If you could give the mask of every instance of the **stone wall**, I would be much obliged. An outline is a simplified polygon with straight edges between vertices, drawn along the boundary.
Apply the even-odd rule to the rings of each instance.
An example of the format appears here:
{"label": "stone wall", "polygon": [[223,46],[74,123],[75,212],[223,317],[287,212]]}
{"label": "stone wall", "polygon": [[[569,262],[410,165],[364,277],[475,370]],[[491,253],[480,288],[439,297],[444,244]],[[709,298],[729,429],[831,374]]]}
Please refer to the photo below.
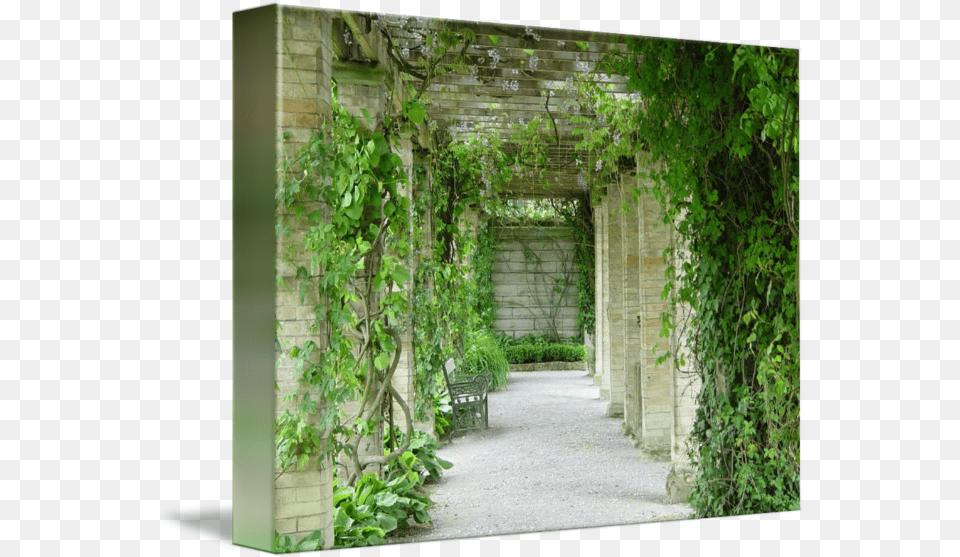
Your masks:
{"label": "stone wall", "polygon": [[498,308],[494,325],[497,330],[516,338],[531,334],[555,334],[564,340],[578,335],[577,322],[577,269],[574,257],[574,242],[572,229],[565,227],[495,227],[493,231],[497,244],[492,271],[495,298]]}

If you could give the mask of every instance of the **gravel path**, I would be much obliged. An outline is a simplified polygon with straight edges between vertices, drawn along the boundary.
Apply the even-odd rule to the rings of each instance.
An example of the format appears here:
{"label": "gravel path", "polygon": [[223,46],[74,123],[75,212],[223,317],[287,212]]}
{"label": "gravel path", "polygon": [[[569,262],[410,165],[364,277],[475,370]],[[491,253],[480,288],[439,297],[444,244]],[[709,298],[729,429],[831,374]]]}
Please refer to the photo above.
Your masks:
{"label": "gravel path", "polygon": [[489,393],[489,430],[472,430],[443,445],[437,454],[455,464],[431,490],[435,505],[429,510],[434,525],[417,529],[416,534],[395,541],[401,543],[641,523],[666,518],[682,518],[693,512],[688,505],[666,503],[665,481],[671,464],[642,459],[620,430],[620,420],[605,417],[606,401],[602,401],[591,377],[580,371],[511,373],[508,390]]}

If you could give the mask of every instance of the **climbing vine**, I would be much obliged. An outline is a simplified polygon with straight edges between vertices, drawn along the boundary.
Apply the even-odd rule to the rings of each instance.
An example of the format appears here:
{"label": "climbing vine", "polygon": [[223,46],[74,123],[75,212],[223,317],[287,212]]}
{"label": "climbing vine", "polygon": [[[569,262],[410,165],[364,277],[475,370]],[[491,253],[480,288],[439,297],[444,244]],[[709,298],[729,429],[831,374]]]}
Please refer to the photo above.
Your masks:
{"label": "climbing vine", "polygon": [[[467,211],[472,207],[478,215],[492,201],[501,185],[510,178],[511,173],[501,140],[495,135],[481,137],[474,136],[451,142],[418,171],[418,190],[414,205],[414,230],[420,230],[415,248],[428,252],[417,267],[415,287],[416,382],[419,395],[415,410],[418,419],[425,419],[444,389],[441,370],[446,359],[455,355],[463,362],[468,333],[485,327],[495,316],[489,272],[492,260],[489,232],[484,232],[485,222],[477,221],[480,233],[467,223]],[[465,264],[470,261],[470,270],[464,274]]]}
{"label": "climbing vine", "polygon": [[[645,171],[656,185],[651,192],[660,202],[665,223],[674,228],[679,251],[668,250],[668,281],[663,293],[674,309],[664,316],[661,337],[678,336],[683,342],[660,358],[674,357],[679,368],[697,373],[702,379],[690,458],[697,467],[697,479],[690,501],[701,517],[799,509],[799,381],[798,264],[798,51],[686,41],[637,39],[629,41],[627,54],[608,56],[605,67],[629,78],[629,86],[639,93],[641,109],[631,121],[639,142],[636,147],[660,163]],[[681,306],[692,309],[690,320],[678,319]]]}
{"label": "climbing vine", "polygon": [[577,270],[578,308],[577,319],[578,331],[594,331],[596,316],[595,299],[595,231],[589,194],[584,193],[573,199],[558,203],[560,207],[559,212],[563,217],[566,224],[572,228],[574,239],[574,260]]}
{"label": "climbing vine", "polygon": [[[411,278],[403,263],[409,251],[406,230],[409,201],[397,191],[407,180],[400,157],[391,149],[392,138],[381,130],[370,132],[337,103],[334,90],[332,122],[313,134],[307,144],[292,156],[282,158],[276,195],[278,234],[285,246],[280,263],[293,268],[295,287],[286,283],[278,272],[280,286],[298,291],[301,306],[313,300],[311,329],[320,341],[280,347],[294,363],[300,390],[284,395],[284,400],[293,402],[294,410],[286,410],[277,418],[277,467],[282,471],[294,467],[302,470],[311,457],[347,454],[357,471],[370,464],[387,463],[398,457],[406,446],[385,456],[361,457],[357,449],[362,436],[380,426],[385,401],[393,400],[409,415],[408,405],[390,383],[401,353],[400,335],[410,308],[403,287]],[[341,404],[349,400],[359,401],[355,415],[341,417]],[[290,222],[304,223],[302,237],[291,236]]]}

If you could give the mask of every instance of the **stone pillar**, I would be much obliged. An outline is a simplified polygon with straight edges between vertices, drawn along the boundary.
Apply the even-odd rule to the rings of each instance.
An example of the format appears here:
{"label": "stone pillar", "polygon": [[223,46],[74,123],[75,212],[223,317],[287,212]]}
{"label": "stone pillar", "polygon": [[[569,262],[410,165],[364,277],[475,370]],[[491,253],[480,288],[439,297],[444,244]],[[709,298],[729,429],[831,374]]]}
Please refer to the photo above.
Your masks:
{"label": "stone pillar", "polygon": [[[401,353],[398,365],[393,377],[392,384],[407,405],[411,414],[411,418],[415,418],[415,365],[413,339],[412,313],[413,279],[415,273],[414,260],[412,254],[406,258],[406,266],[411,280],[403,287],[408,300],[408,310],[404,318],[404,322],[395,325],[402,327],[401,338]],[[413,151],[411,138],[409,134],[404,134],[399,143],[397,153],[402,159],[409,185],[413,177]],[[394,424],[404,430],[406,423],[406,418],[400,405],[395,400],[392,408]],[[398,188],[398,194],[410,201],[412,206],[412,187],[408,185]],[[406,230],[408,243],[412,237],[412,215],[407,215]]]}
{"label": "stone pillar", "polygon": [[610,333],[610,401],[607,411],[608,417],[622,417],[624,400],[625,329],[623,317],[623,304],[624,300],[623,281],[625,259],[621,232],[625,220],[621,205],[622,195],[620,184],[614,180],[608,187],[608,207],[609,213],[608,240],[609,302],[608,309]]}
{"label": "stone pillar", "polygon": [[642,394],[644,413],[642,427],[642,438],[644,450],[657,456],[665,456],[669,450],[673,403],[670,396],[671,380],[674,366],[672,357],[660,365],[656,364],[657,356],[653,352],[654,346],[659,345],[658,353],[662,353],[671,348],[667,340],[659,337],[663,312],[668,309],[668,302],[660,299],[666,281],[665,274],[667,265],[663,257],[664,249],[671,245],[671,229],[663,224],[659,202],[649,192],[651,185],[643,180],[637,185],[642,193],[639,201],[640,223],[640,246],[639,261],[641,282],[640,291],[642,302],[640,309],[641,327],[640,389]]}
{"label": "stone pillar", "polygon": [[[331,18],[328,12],[298,8],[278,7],[277,79],[279,84],[277,107],[278,135],[289,134],[282,151],[289,156],[305,145],[313,131],[325,120],[331,117],[330,65],[332,52],[330,41]],[[275,530],[281,534],[293,534],[299,539],[317,529],[323,530],[324,548],[331,548],[334,542],[332,504],[333,465],[329,462],[319,462],[315,456],[303,471],[290,470],[280,475],[275,484]],[[276,318],[280,324],[278,338],[285,351],[295,345],[302,346],[310,339],[322,348],[321,336],[311,328],[314,322],[314,307],[319,301],[315,291],[309,292],[302,305],[299,299],[299,286],[295,276],[298,265],[309,265],[310,255],[302,251],[302,239],[308,223],[291,215],[278,215],[278,219],[291,231],[289,237],[277,237],[278,273],[290,287],[290,292],[279,287],[276,292]],[[276,374],[278,388],[276,407],[278,417],[284,410],[293,409],[292,403],[281,400],[286,394],[302,390],[293,362],[282,352],[277,354],[279,363]],[[284,261],[286,253],[293,253],[291,261]]]}
{"label": "stone pillar", "polygon": [[603,332],[604,328],[603,313],[603,292],[604,288],[603,281],[603,256],[602,229],[604,222],[602,204],[594,204],[593,209],[595,260],[595,283],[594,288],[595,292],[594,349],[593,372],[594,384],[598,386],[602,383],[602,364],[604,356]]}
{"label": "stone pillar", "polygon": [[[410,275],[414,277],[421,261],[430,261],[433,256],[433,236],[432,207],[425,210],[422,216],[422,221],[417,229],[412,229],[411,244],[414,250],[411,268],[415,271]],[[412,199],[429,199],[429,186],[431,178],[429,167],[429,160],[425,152],[419,151],[414,155],[414,164],[425,166],[426,172],[422,182],[412,182]],[[426,409],[426,414],[423,421],[415,421],[415,428],[428,434],[436,440],[434,406],[431,402]],[[412,358],[411,368],[414,379],[414,389],[416,385],[416,375],[417,363],[415,349],[412,345],[410,354]],[[418,286],[432,295],[434,285],[432,280],[428,277],[425,283]],[[411,217],[413,217],[415,209],[411,203]],[[415,406],[411,406],[411,410],[415,412]],[[411,327],[412,332],[416,333],[415,328]],[[419,239],[421,246],[417,249]]]}
{"label": "stone pillar", "polygon": [[[702,383],[697,374],[671,366],[670,395],[672,403],[670,438],[670,454],[672,467],[666,482],[666,490],[669,498],[676,502],[686,501],[693,488],[696,472],[689,458],[689,442],[696,415],[698,394]],[[671,348],[674,353],[682,356],[684,360],[689,361],[689,352],[685,345],[691,332],[677,326],[671,339]],[[682,245],[676,245],[676,250],[671,261],[677,270],[678,281],[683,274],[683,262],[690,262],[689,251]],[[691,311],[689,306],[683,305],[676,310],[678,315],[675,322],[681,323],[688,319]],[[675,243],[676,236],[672,235]]]}
{"label": "stone pillar", "polygon": [[602,349],[601,359],[599,363],[599,382],[601,398],[610,400],[610,358],[611,346],[609,305],[610,301],[609,272],[610,267],[609,252],[609,209],[610,201],[605,195],[600,207],[601,217],[599,221],[602,225],[597,227],[600,234],[599,246],[601,246],[602,256],[597,258],[600,263],[602,283],[597,289],[599,301],[597,305],[599,313],[598,322],[602,324],[602,334],[598,342]]}
{"label": "stone pillar", "polygon": [[642,332],[638,323],[641,305],[640,288],[639,239],[640,216],[638,209],[637,197],[633,191],[634,179],[623,175],[620,182],[626,186],[622,188],[622,203],[627,207],[627,212],[622,212],[623,225],[621,229],[621,236],[624,255],[623,276],[623,289],[624,357],[624,433],[628,435],[635,446],[639,446],[642,433],[643,411],[640,376],[640,360],[642,356]]}

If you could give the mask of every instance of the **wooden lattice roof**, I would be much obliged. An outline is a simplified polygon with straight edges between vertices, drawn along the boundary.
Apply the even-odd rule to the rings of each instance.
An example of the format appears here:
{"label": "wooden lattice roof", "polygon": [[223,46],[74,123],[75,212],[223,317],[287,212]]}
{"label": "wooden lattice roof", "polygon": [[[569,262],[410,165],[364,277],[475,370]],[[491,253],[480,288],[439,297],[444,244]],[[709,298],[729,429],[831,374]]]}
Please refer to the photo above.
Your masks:
{"label": "wooden lattice roof", "polygon": [[[623,50],[627,37],[615,34],[477,22],[471,22],[376,14],[353,14],[343,12],[349,28],[366,36],[384,30],[403,57],[402,62],[415,69],[429,51],[423,38],[446,27],[452,31],[472,30],[475,40],[466,51],[466,70],[434,77],[426,90],[426,107],[435,145],[469,134],[500,130],[503,139],[512,133],[511,125],[526,123],[538,115],[555,122],[558,143],[548,147],[547,192],[540,182],[516,178],[502,194],[511,197],[562,197],[582,192],[574,162],[577,157],[574,145],[581,139],[573,135],[570,117],[575,114],[592,116],[590,107],[580,105],[568,84],[577,76],[603,83],[612,94],[628,94],[625,77],[597,72],[598,63],[610,49]],[[411,84],[418,86],[422,80],[408,75]],[[448,53],[444,61],[451,62],[454,54]]]}

